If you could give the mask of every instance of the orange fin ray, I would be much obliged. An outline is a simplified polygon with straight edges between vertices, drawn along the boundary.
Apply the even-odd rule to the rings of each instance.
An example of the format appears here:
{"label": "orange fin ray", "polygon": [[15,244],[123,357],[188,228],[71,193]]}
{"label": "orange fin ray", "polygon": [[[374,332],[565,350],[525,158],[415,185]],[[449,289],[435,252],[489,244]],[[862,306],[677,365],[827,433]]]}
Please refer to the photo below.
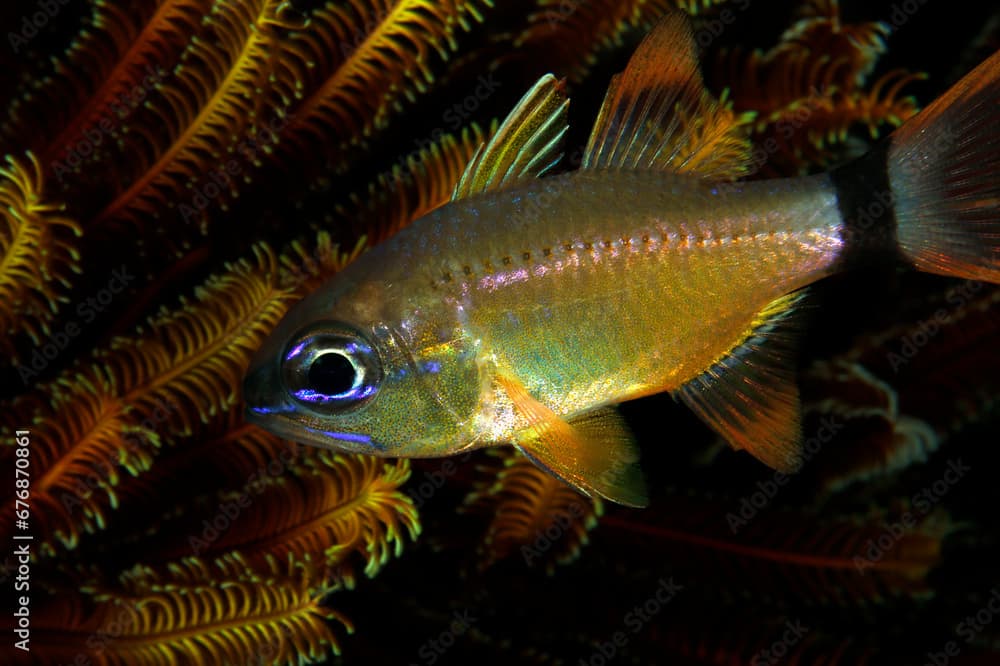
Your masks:
{"label": "orange fin ray", "polygon": [[568,129],[567,121],[569,101],[565,93],[565,86],[552,75],[547,73],[523,96],[490,140],[476,152],[455,188],[452,200],[458,200],[477,193],[498,190],[513,182],[542,175],[561,159],[563,139]]}
{"label": "orange fin ray", "polygon": [[999,50],[964,77],[943,95],[892,134],[888,157],[888,169],[898,227],[897,235],[901,252],[918,270],[947,276],[1000,283],[1000,133],[1000,54]]}
{"label": "orange fin ray", "polygon": [[614,407],[606,407],[576,418],[568,422],[531,396],[517,379],[499,375],[496,381],[511,400],[518,415],[525,419],[530,425],[519,433],[514,445],[536,465],[589,496],[598,495],[624,505],[642,507],[648,505],[648,497],[643,476],[638,464],[638,449],[622,417]]}
{"label": "orange fin ray", "polygon": [[776,299],[759,313],[745,338],[699,376],[688,382],[678,392],[678,397],[704,421],[737,449],[744,449],[772,468],[785,472],[795,471],[801,463],[800,401],[792,359],[794,350],[795,306],[804,298],[801,291]]}
{"label": "orange fin ray", "polygon": [[679,12],[666,15],[640,45],[623,73],[613,77],[585,152],[582,169],[656,169],[692,174],[716,181],[733,180],[749,173],[751,165],[750,123],[754,117],[752,113],[735,114],[729,101],[716,99],[705,89],[699,69],[694,40],[686,17]]}

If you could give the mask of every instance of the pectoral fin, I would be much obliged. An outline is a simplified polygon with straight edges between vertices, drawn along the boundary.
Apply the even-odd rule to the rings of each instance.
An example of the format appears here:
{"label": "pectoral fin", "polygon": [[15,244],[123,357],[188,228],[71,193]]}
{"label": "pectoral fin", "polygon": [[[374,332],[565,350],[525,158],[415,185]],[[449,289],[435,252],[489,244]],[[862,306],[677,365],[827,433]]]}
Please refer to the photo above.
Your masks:
{"label": "pectoral fin", "polygon": [[568,422],[532,397],[518,380],[507,377],[499,377],[498,382],[512,401],[515,409],[529,424],[517,437],[514,445],[538,466],[588,495],[599,495],[615,502],[629,506],[642,507],[649,503],[642,472],[638,464],[638,449],[623,419],[615,408],[607,407],[587,414]]}

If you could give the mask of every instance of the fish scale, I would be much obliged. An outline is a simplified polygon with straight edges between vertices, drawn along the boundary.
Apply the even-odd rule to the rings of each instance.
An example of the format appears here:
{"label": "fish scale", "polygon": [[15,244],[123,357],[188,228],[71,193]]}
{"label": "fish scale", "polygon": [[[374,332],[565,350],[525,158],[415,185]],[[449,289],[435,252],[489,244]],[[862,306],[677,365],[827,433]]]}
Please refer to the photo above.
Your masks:
{"label": "fish scale", "polygon": [[[436,282],[441,296],[461,302],[468,315],[469,332],[495,354],[501,368],[516,368],[525,387],[560,414],[573,414],[602,401],[615,402],[655,391],[674,389],[718,356],[719,337],[728,350],[768,302],[832,272],[840,256],[843,226],[832,185],[826,177],[711,187],[696,178],[646,172],[586,172],[563,175],[460,201],[445,213],[431,217],[419,233],[437,237],[413,263],[420,268],[441,264],[453,278]],[[548,215],[536,221],[530,214],[537,199],[544,199]],[[634,203],[623,212],[618,201]],[[706,291],[720,298],[704,299]]]}

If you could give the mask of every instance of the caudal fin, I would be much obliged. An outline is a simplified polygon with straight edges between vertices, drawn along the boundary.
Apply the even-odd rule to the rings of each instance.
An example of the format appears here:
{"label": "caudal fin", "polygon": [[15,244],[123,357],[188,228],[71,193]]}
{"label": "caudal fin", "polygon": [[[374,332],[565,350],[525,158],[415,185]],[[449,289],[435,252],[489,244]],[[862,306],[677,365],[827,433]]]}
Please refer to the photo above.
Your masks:
{"label": "caudal fin", "polygon": [[948,91],[892,135],[888,153],[888,174],[894,195],[898,242],[901,251],[919,270],[945,275],[1000,283],[1000,53],[999,51],[958,82]]}

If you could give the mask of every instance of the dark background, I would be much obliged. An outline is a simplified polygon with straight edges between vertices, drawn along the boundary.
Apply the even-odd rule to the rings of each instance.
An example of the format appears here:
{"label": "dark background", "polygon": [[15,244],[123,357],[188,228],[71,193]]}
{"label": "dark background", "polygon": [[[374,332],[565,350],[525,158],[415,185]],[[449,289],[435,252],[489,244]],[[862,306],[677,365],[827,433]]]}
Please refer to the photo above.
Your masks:
{"label": "dark background", "polygon": [[[823,522],[890,508],[942,475],[948,461],[960,456],[973,466],[969,478],[947,495],[945,503],[958,530],[946,541],[945,564],[932,575],[933,595],[921,600],[890,598],[878,603],[829,603],[807,583],[782,575],[780,562],[766,569],[735,554],[694,548],[689,540],[656,529],[690,522],[688,534],[699,534],[699,524],[718,521],[772,473],[746,456],[724,451],[710,465],[704,455],[715,446],[714,437],[697,419],[667,396],[656,396],[623,406],[640,442],[655,502],[645,512],[611,507],[575,563],[557,567],[552,576],[515,556],[482,572],[477,569],[477,544],[485,529],[485,518],[456,512],[487,457],[459,461],[459,471],[422,507],[423,536],[373,580],[360,578],[357,589],[330,600],[356,624],[356,634],[343,640],[344,656],[330,663],[426,664],[437,663],[598,663],[593,652],[627,626],[627,613],[653,595],[662,579],[674,579],[684,590],[610,658],[608,664],[751,663],[732,646],[758,639],[771,628],[779,638],[785,621],[804,623],[817,641],[814,657],[798,663],[920,663],[954,637],[957,622],[978,609],[1000,580],[997,556],[997,488],[992,450],[998,441],[995,417],[960,431],[926,463],[882,483],[852,487],[845,495],[820,505],[807,480],[794,483],[779,495],[767,524],[773,526],[775,544],[808,535],[810,519],[818,529]],[[334,178],[326,191],[301,192],[300,184],[279,170],[269,175],[220,226],[210,243],[212,257],[241,257],[255,238],[291,237],[289,230],[321,226],[325,210],[397,160],[399,155],[438,124],[449,101],[445,90],[440,105],[425,104],[393,129],[347,179]],[[900,321],[916,321],[926,314],[921,303],[957,282],[905,273],[891,265],[830,279],[815,289],[802,352],[801,367],[847,350],[858,337]],[[929,74],[907,89],[925,105],[997,47],[999,12],[992,3],[963,3],[929,0],[892,34],[874,76],[900,66]],[[0,5],[0,104],[5,105],[21,82],[44,70],[46,53],[74,28],[73,17],[84,3],[69,1],[27,53],[13,54],[5,38],[9,28],[36,3],[17,2]],[[792,21],[797,2],[756,0],[711,48],[733,45],[767,48]],[[573,141],[583,143],[610,75],[622,69],[638,35],[628,45],[606,54],[582,87],[573,93]],[[504,88],[479,113],[481,122],[508,110],[539,72],[515,58],[503,64]],[[887,20],[902,2],[842,1],[843,21]],[[524,3],[497,1],[501,14],[465,38],[469,46],[523,18]],[[963,645],[963,659],[982,652],[982,660],[961,663],[998,663],[999,616],[974,648]],[[427,650],[431,640],[443,640],[456,611],[476,619],[447,651]],[[440,470],[440,460],[415,463],[414,482]],[[211,263],[191,273],[164,300],[201,280]],[[106,333],[90,328],[78,349],[98,343]],[[8,367],[1,394],[14,393],[18,386]],[[893,387],[919,396],[923,389],[917,384]],[[298,193],[296,210],[287,210],[288,191]],[[457,100],[469,89],[458,80],[453,87]],[[820,662],[819,654],[835,653],[838,659]]]}

